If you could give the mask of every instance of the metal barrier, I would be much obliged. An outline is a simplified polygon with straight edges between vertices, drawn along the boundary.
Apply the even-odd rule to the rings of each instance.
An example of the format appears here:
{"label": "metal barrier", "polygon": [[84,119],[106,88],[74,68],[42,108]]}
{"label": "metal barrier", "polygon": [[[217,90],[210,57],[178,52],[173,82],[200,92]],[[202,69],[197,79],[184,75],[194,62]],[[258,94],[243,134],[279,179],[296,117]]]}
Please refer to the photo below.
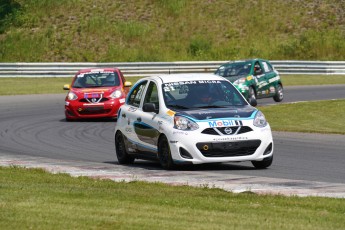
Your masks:
{"label": "metal barrier", "polygon": [[[126,77],[139,76],[147,76],[157,74],[188,73],[212,73],[221,65],[228,61],[187,61],[185,62],[135,62],[127,63],[123,62],[107,63],[0,63],[0,77],[72,77],[78,70],[86,68],[118,67]],[[270,61],[276,70],[283,74],[306,74],[329,75],[345,75],[345,61]]]}

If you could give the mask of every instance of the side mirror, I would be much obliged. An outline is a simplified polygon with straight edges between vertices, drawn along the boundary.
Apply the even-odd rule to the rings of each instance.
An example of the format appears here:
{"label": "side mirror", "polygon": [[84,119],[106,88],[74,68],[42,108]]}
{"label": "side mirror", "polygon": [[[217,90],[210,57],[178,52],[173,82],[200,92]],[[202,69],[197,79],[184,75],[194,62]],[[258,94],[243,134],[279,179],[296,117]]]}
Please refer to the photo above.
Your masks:
{"label": "side mirror", "polygon": [[63,87],[64,90],[69,90],[70,89],[70,85],[69,84],[65,84]]}
{"label": "side mirror", "polygon": [[257,105],[257,100],[253,98],[249,98],[248,101],[248,102],[251,106],[256,107]]}
{"label": "side mirror", "polygon": [[124,87],[131,87],[132,85],[132,83],[128,81],[127,80],[124,84]]}
{"label": "side mirror", "polygon": [[156,107],[154,103],[145,103],[143,106],[143,111],[146,112],[151,112],[158,113],[158,109],[156,109]]}

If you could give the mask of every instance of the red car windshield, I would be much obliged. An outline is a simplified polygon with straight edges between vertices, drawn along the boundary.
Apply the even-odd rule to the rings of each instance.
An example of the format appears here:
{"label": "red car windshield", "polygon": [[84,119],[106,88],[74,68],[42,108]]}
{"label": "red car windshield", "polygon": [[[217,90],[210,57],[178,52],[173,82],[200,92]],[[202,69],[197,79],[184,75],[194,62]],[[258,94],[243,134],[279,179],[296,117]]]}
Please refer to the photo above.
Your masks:
{"label": "red car windshield", "polygon": [[119,86],[120,82],[118,74],[115,72],[90,72],[88,73],[83,73],[76,76],[76,78],[72,87],[75,88],[85,88],[104,87],[108,87]]}

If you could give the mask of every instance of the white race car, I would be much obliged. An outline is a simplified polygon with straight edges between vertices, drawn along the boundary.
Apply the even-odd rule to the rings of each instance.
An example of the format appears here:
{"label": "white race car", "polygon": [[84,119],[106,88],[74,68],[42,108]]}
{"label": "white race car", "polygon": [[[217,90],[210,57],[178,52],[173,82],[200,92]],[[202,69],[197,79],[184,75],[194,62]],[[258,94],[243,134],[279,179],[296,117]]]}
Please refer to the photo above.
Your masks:
{"label": "white race car", "polygon": [[136,158],[158,160],[163,168],[171,169],[180,164],[194,164],[232,162],[251,161],[256,168],[267,168],[272,164],[274,146],[270,127],[262,112],[251,106],[237,89],[225,78],[212,74],[172,74],[142,78],[134,85],[127,96],[125,104],[121,106],[115,128],[115,148],[119,164],[132,164]]}

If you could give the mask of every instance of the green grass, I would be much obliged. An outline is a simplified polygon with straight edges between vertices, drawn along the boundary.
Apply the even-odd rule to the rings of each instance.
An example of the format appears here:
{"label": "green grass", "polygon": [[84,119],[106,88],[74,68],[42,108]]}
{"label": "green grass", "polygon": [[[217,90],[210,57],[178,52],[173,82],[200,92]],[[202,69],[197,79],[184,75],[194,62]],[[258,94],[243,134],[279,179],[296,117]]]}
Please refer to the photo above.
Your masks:
{"label": "green grass", "polygon": [[345,60],[345,18],[340,15],[345,15],[345,5],[343,1],[325,0],[321,2],[316,0],[303,1],[267,0],[254,1],[228,0],[221,1],[199,0],[120,0],[116,1],[108,0],[87,1],[81,0],[4,0],[0,7],[0,62],[114,62],[151,61],[232,60],[257,57],[274,60]]}
{"label": "green grass", "polygon": [[345,75],[283,75],[281,76],[284,86],[298,86],[317,85],[324,85],[341,84],[345,84]]}
{"label": "green grass", "polygon": [[13,95],[36,94],[49,94],[64,93],[63,86],[65,84],[70,84],[72,80],[72,76],[71,78],[33,78],[20,77],[16,78],[0,78],[0,95]]}
{"label": "green grass", "polygon": [[26,169],[15,167],[0,167],[0,229],[151,229],[272,229],[301,229],[305,230],[330,229],[345,229],[344,216],[345,208],[343,199],[339,199],[315,197],[293,197],[258,195],[249,192],[237,194],[207,187],[198,188],[186,186],[171,186],[160,183],[148,183],[136,181],[128,183],[122,182],[116,183],[109,180],[97,180],[84,177],[73,178],[65,174],[50,174],[38,169]]}
{"label": "green grass", "polygon": [[272,130],[277,131],[305,132],[316,133],[328,133],[341,134],[345,135],[345,100],[334,100],[330,101],[307,102],[290,104],[279,104],[271,106],[258,107],[265,115],[271,126]]}
{"label": "green grass", "polygon": [[[53,94],[66,93],[68,92],[62,89],[65,84],[71,84],[72,77],[61,77],[43,78],[39,77],[35,78],[23,77],[14,77],[10,78],[0,78],[0,95],[14,95],[37,94]],[[137,81],[141,77],[131,77],[126,79],[132,82],[132,84]]]}
{"label": "green grass", "polygon": [[[66,77],[40,78],[14,77],[16,78],[0,78],[0,95],[12,95],[35,94],[46,94],[67,93],[63,89],[63,85],[71,83],[72,78]],[[345,76],[335,75],[283,75],[282,79],[284,86],[305,85],[313,85],[336,84],[345,84]],[[133,85],[140,77],[127,77],[127,80],[132,82]]]}

